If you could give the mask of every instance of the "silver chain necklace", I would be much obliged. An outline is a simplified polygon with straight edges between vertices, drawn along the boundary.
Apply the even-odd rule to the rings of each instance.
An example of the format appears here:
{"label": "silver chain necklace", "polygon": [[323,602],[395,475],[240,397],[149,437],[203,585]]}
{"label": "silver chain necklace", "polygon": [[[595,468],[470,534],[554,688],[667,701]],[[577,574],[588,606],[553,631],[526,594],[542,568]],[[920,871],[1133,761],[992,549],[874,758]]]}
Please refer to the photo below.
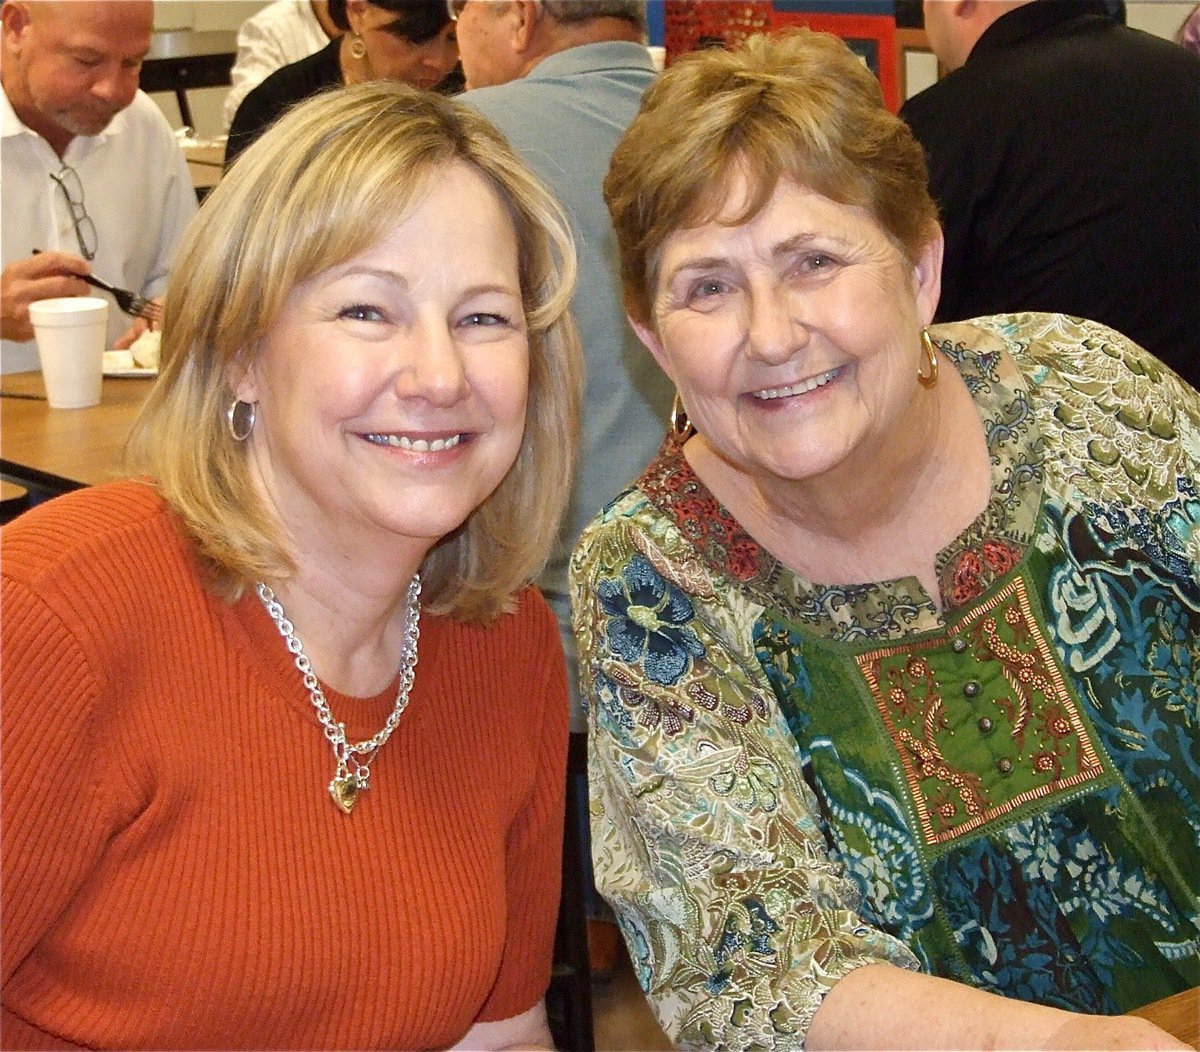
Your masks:
{"label": "silver chain necklace", "polygon": [[352,811],[359,793],[369,789],[370,766],[377,752],[389,739],[408,703],[418,657],[420,574],[413,577],[408,590],[403,654],[400,671],[400,681],[393,709],[383,727],[371,738],[354,744],[347,741],[344,725],[334,719],[317,677],[290,620],[271,589],[261,581],[255,585],[257,594],[278,629],[302,676],[326,738],[331,744],[337,763],[335,776],[329,785],[329,791],[335,805],[346,815]]}

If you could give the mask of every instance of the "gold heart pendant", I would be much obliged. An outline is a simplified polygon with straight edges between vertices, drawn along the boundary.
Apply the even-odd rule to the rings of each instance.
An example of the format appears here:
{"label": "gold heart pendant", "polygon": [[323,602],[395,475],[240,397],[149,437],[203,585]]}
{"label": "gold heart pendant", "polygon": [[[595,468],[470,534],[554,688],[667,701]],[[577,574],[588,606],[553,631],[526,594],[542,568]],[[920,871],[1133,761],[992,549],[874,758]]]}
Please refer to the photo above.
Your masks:
{"label": "gold heart pendant", "polygon": [[359,791],[358,785],[353,777],[348,776],[334,778],[329,785],[329,791],[335,805],[345,814],[350,814],[356,802]]}

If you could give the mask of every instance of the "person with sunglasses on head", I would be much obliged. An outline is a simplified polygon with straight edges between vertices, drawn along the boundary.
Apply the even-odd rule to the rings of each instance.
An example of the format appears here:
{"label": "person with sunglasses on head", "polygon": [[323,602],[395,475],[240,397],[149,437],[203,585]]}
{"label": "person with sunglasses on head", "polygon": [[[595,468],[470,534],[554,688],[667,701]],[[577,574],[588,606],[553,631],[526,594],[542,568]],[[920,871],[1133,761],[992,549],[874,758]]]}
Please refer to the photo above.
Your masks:
{"label": "person with sunglasses on head", "polygon": [[[27,306],[33,301],[60,296],[97,295],[78,276],[92,273],[150,299],[164,292],[175,250],[197,203],[185,161],[161,112],[138,87],[141,64],[152,40],[153,4],[148,2],[69,2],[46,0],[7,0],[1,7],[3,63],[0,69],[0,177],[2,181],[2,343],[0,371],[15,372],[39,367]],[[127,342],[145,323],[135,323],[115,308],[109,311],[109,342]]]}
{"label": "person with sunglasses on head", "polygon": [[328,17],[343,33],[318,52],[275,71],[245,97],[233,117],[225,154],[226,168],[291,106],[321,91],[371,80],[398,80],[420,89],[435,89],[451,75],[458,61],[455,28],[443,0],[334,0],[329,4]]}

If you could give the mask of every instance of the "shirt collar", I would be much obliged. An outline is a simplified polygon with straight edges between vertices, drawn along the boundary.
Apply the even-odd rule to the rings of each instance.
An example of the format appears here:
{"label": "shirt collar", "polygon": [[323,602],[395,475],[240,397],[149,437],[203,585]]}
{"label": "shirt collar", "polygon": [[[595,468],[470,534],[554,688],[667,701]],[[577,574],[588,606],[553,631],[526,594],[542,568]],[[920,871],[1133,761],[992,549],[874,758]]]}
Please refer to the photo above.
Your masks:
{"label": "shirt collar", "polygon": [[[27,126],[16,113],[5,90],[0,86],[0,137],[5,139],[21,135],[29,135],[41,138],[37,132]],[[88,151],[91,146],[120,133],[128,119],[126,110],[122,110],[113,119],[104,130],[95,136],[75,136],[67,148],[73,154],[81,149]]]}
{"label": "shirt collar", "polygon": [[968,55],[967,63],[1042,33],[1061,24],[1077,20],[1090,20],[1099,17],[1113,21],[1102,0],[1037,0],[1002,15],[982,34]]}
{"label": "shirt collar", "polygon": [[23,134],[36,134],[30,129],[24,125],[15,112],[8,97],[6,90],[0,89],[0,137],[7,138]]}
{"label": "shirt collar", "polygon": [[654,65],[648,49],[642,44],[629,41],[608,41],[600,43],[581,45],[552,54],[539,62],[527,75],[528,79],[552,78],[614,69],[641,68],[653,73]]}

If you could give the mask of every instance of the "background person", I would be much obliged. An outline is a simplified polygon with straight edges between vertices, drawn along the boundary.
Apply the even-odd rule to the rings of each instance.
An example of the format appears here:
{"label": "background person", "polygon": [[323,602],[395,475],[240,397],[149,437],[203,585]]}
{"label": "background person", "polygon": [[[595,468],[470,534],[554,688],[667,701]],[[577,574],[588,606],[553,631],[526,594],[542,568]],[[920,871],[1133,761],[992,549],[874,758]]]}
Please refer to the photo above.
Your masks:
{"label": "background person", "polygon": [[1200,57],[1200,3],[1198,3],[1181,25],[1177,35],[1178,43],[1193,54]]}
{"label": "background person", "polygon": [[[185,160],[163,115],[138,86],[141,63],[150,46],[154,5],[133,0],[94,2],[67,0],[5,0],[1,7],[3,62],[0,68],[0,179],[4,184],[0,212],[2,338],[0,372],[35,370],[39,364],[27,307],[35,300],[72,295],[107,296],[77,278],[92,271],[111,283],[152,299],[164,293],[176,247],[197,203]],[[110,298],[108,343],[130,338],[144,327],[120,312]]]}
{"label": "background person", "polygon": [[[243,98],[266,77],[278,69],[318,52],[342,32],[330,15],[328,0],[273,0],[254,15],[244,21],[237,32],[237,55],[231,71],[231,84],[223,105],[224,126],[228,129]],[[334,7],[344,7],[344,0],[334,0]]]}
{"label": "background person", "polygon": [[483,119],[439,95],[375,83],[329,94],[286,115],[216,188],[184,243],[163,334],[163,370],[131,437],[133,461],[148,477],[91,488],[34,508],[3,530],[3,1022],[6,1048],[43,1047],[48,1039],[96,1048],[549,1048],[542,998],[549,979],[559,891],[568,714],[564,668],[555,619],[529,581],[544,559],[566,498],[580,378],[578,343],[568,311],[573,268],[569,228],[557,205]]}
{"label": "background person", "polygon": [[938,206],[946,242],[946,274],[936,320],[953,320],[1010,310],[1050,310],[1098,320],[1132,337],[1195,386],[1200,385],[1200,184],[1200,63],[1172,43],[1113,21],[1104,4],[1093,0],[928,0],[924,5],[926,31],[932,48],[950,74],[906,102],[900,112],[926,151],[931,193]]}
{"label": "background person", "polygon": [[918,143],[884,107],[878,82],[836,37],[802,32],[683,57],[650,89],[606,179],[631,321],[681,397],[678,425],[636,485],[613,501],[583,536],[571,566],[578,646],[588,701],[594,859],[598,885],[616,909],[642,983],[671,1039],[690,1048],[1184,1048],[1126,1010],[1197,984],[1200,798],[1200,500],[1196,495],[1200,396],[1138,347],[1100,324],[1044,314],[998,316],[925,330],[938,304],[942,241]]}
{"label": "background person", "polygon": [[458,58],[453,25],[443,0],[345,0],[344,4],[331,5],[330,14],[343,33],[318,52],[274,72],[245,96],[233,119],[226,147],[225,168],[288,108],[318,92],[339,86],[379,79],[400,81],[421,89],[434,89],[453,72]]}
{"label": "background person", "polygon": [[[558,545],[538,583],[559,618],[568,657],[569,683],[577,684],[566,573],[570,551],[582,530],[609,498],[633,479],[656,450],[670,406],[670,385],[641,347],[625,319],[621,300],[616,242],[601,190],[613,148],[636,114],[643,94],[656,75],[645,45],[646,11],[644,0],[551,0],[498,3],[469,1],[450,5],[459,12],[456,30],[468,91],[460,97],[496,125],[526,162],[553,191],[569,215],[578,249],[580,277],[572,302],[587,365],[578,472]],[[593,964],[601,971],[611,967],[618,942],[611,923],[590,930]],[[589,914],[610,919],[585,873]],[[583,735],[587,721],[576,699],[572,709],[572,731]],[[586,784],[579,785],[583,844],[587,844]]]}

